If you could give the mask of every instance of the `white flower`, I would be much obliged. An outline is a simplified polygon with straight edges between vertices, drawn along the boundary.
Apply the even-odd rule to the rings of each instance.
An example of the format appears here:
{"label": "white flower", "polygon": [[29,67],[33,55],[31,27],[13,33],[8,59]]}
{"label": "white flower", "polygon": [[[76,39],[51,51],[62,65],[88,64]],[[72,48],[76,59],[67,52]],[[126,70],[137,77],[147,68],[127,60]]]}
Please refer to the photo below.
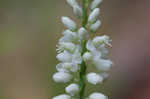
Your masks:
{"label": "white flower", "polygon": [[76,47],[76,45],[70,42],[60,42],[57,50],[58,50],[58,54],[59,53],[65,50],[72,53],[75,51]]}
{"label": "white flower", "polygon": [[96,32],[96,31],[101,25],[101,21],[99,20],[98,19],[95,23],[90,26],[90,31],[92,32]]}
{"label": "white flower", "polygon": [[105,46],[105,44],[101,44],[103,45],[99,45],[96,49],[101,52],[101,57],[103,58],[107,58],[109,51]]}
{"label": "white flower", "polygon": [[[102,58],[105,58],[107,55],[109,51],[108,51],[108,49],[105,47],[106,44],[104,43],[107,42],[108,43],[107,45],[109,44],[109,45],[112,45],[109,43],[108,42],[110,42],[110,40],[107,42],[107,40],[101,40],[101,38],[104,38],[100,36],[100,37],[95,37],[94,40],[91,41],[91,40],[88,41],[86,45],[86,47],[89,51],[94,52],[94,53],[98,51],[99,53],[101,53],[101,56]],[[99,38],[100,38],[100,39]],[[97,54],[97,53],[96,53]]]}
{"label": "white flower", "polygon": [[92,41],[90,40],[89,39],[86,45],[86,48],[90,51],[93,57],[93,59],[97,59],[101,58],[101,53],[102,55],[101,51],[97,50],[94,45]]}
{"label": "white flower", "polygon": [[97,47],[103,44],[107,44],[107,45],[111,46],[110,42],[112,41],[110,40],[109,36],[105,35],[102,36],[98,36],[93,39],[93,44]]}
{"label": "white flower", "polygon": [[92,41],[90,40],[89,39],[86,45],[86,47],[89,51],[93,51],[96,50],[95,46],[94,46]]}
{"label": "white flower", "polygon": [[85,40],[89,38],[89,35],[86,29],[82,27],[78,30],[78,35],[81,40]]}
{"label": "white flower", "polygon": [[73,96],[79,92],[79,85],[74,83],[72,84],[71,84],[65,88],[66,92],[72,96]]}
{"label": "white flower", "polygon": [[60,38],[59,42],[77,42],[78,41],[78,37],[76,32],[72,32],[71,30],[65,30],[63,33],[64,36]]}
{"label": "white flower", "polygon": [[72,62],[77,64],[81,64],[82,60],[82,57],[80,52],[77,48],[76,50],[72,56]]}
{"label": "white flower", "polygon": [[59,61],[64,62],[70,62],[72,59],[72,55],[66,51],[63,52],[58,54],[56,57]]}
{"label": "white flower", "polygon": [[86,45],[86,47],[91,53],[93,57],[93,59],[97,58],[96,59],[101,57],[101,52],[97,50],[93,44],[94,43],[90,40],[89,40]]}
{"label": "white flower", "polygon": [[76,72],[80,69],[79,68],[78,64],[74,63],[60,63],[56,65],[56,69],[60,72]]}
{"label": "white flower", "polygon": [[76,28],[76,23],[68,17],[63,16],[61,20],[62,20],[62,22],[67,28],[71,30],[75,30]]}
{"label": "white flower", "polygon": [[89,99],[108,99],[108,97],[101,93],[95,92],[96,93],[92,93],[89,97]]}
{"label": "white flower", "polygon": [[103,81],[103,77],[95,73],[89,73],[89,75],[88,73],[86,77],[88,81],[88,82],[95,85],[102,82]]}
{"label": "white flower", "polygon": [[99,15],[100,9],[99,8],[95,8],[90,14],[88,20],[88,22],[92,22],[92,23],[96,21]]}
{"label": "white flower", "polygon": [[53,80],[58,83],[64,83],[68,82],[72,79],[72,75],[68,73],[62,72],[58,72],[53,75]]}
{"label": "white flower", "polygon": [[64,94],[51,98],[54,99],[71,99],[71,96]]}
{"label": "white flower", "polygon": [[112,61],[104,59],[94,59],[94,64],[98,70],[103,71],[109,71],[112,66],[113,62],[112,64]]}
{"label": "white flower", "polygon": [[81,18],[83,14],[82,8],[80,6],[76,5],[73,6],[73,11],[75,15],[79,18]]}
{"label": "white flower", "polygon": [[69,5],[73,7],[74,5],[78,5],[79,4],[75,1],[77,0],[67,0],[67,2]]}
{"label": "white flower", "polygon": [[56,57],[59,61],[64,62],[69,62],[70,64],[70,62],[78,64],[80,64],[82,61],[81,52],[80,54],[78,47],[73,54],[68,53],[70,52],[65,51],[61,53],[59,53]]}
{"label": "white flower", "polygon": [[92,5],[91,3],[91,8],[92,10],[96,8],[100,3],[102,3],[103,0],[93,0]]}
{"label": "white flower", "polygon": [[85,52],[82,57],[84,58],[82,59],[86,62],[93,59],[93,55],[89,52]]}

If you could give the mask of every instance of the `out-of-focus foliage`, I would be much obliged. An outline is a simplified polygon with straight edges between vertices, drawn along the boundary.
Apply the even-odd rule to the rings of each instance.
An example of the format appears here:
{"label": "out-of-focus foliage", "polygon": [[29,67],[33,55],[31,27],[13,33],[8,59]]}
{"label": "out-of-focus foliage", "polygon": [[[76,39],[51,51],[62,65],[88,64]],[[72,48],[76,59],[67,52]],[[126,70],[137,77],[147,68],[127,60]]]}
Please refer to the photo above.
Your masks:
{"label": "out-of-focus foliage", "polygon": [[[60,21],[61,16],[65,15],[70,16],[74,19],[70,7],[66,4],[65,0],[1,0],[0,3],[0,85],[3,85],[3,88],[0,87],[0,99],[48,99],[51,97],[64,92],[64,84],[56,84],[52,82],[51,76],[55,71],[55,67],[57,63],[56,57],[56,50],[55,52],[57,41],[60,36],[62,31],[66,29],[63,26]],[[101,28],[98,33],[110,32],[111,34],[111,29],[109,28],[111,21],[110,17],[105,14],[104,11],[112,11],[109,9],[110,3],[104,0],[104,3],[101,12],[105,15],[101,16],[102,20],[107,20],[103,22],[102,30]],[[108,80],[107,89],[99,87],[96,88],[103,91],[107,94],[111,96],[110,84]],[[93,88],[90,84],[88,90],[97,90]],[[117,5],[117,0],[115,1]]]}

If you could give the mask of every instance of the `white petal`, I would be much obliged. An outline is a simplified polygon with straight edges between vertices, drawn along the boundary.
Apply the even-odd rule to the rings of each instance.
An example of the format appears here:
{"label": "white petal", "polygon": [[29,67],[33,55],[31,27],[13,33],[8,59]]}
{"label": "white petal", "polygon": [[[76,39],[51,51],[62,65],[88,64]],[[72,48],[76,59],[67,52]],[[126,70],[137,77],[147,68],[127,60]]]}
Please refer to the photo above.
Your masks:
{"label": "white petal", "polygon": [[89,75],[88,73],[86,77],[88,81],[88,82],[95,85],[102,82],[103,81],[103,77],[95,73],[89,73]]}
{"label": "white petal", "polygon": [[82,27],[78,30],[78,35],[81,40],[87,40],[89,37],[89,35],[86,29]]}
{"label": "white petal", "polygon": [[91,8],[92,10],[96,8],[100,3],[102,3],[103,0],[93,0],[92,5],[91,3]]}
{"label": "white petal", "polygon": [[103,44],[112,45],[110,43],[111,39],[110,41],[109,36],[105,35],[101,36],[98,36],[93,39],[93,42],[96,47]]}
{"label": "white petal", "polygon": [[78,49],[77,49],[72,56],[72,62],[78,64],[80,64],[82,61],[81,53],[80,53]]}
{"label": "white petal", "polygon": [[96,50],[96,49],[93,44],[91,40],[88,40],[87,45],[86,43],[86,48],[90,51]]}
{"label": "white petal", "polygon": [[91,53],[89,52],[85,52],[82,57],[84,58],[82,59],[86,62],[93,59],[93,57]]}
{"label": "white petal", "polygon": [[108,54],[109,54],[109,50],[106,48],[104,44],[99,46],[98,45],[97,50],[101,52],[101,57],[103,58],[107,58]]}
{"label": "white petal", "polygon": [[75,32],[70,31],[72,30],[65,30],[63,33],[64,36],[58,41],[61,42],[73,42],[77,40],[78,40],[77,33]]}
{"label": "white petal", "polygon": [[90,26],[90,31],[92,32],[96,32],[96,31],[101,25],[101,21],[99,20],[98,19],[95,23]]}
{"label": "white petal", "polygon": [[64,83],[68,82],[72,79],[72,75],[68,74],[70,73],[60,72],[58,72],[53,75],[53,80],[58,83]]}
{"label": "white petal", "polygon": [[77,5],[74,5],[73,7],[73,11],[76,16],[80,18],[82,17],[83,12],[81,7]]}
{"label": "white petal", "polygon": [[73,62],[70,68],[70,71],[72,72],[76,72],[80,69],[79,68],[78,64],[74,63]]}
{"label": "white petal", "polygon": [[60,63],[56,65],[56,69],[60,72],[69,72],[71,66],[70,65],[72,64],[68,63]]}
{"label": "white petal", "polygon": [[112,61],[103,59],[95,59],[94,62],[95,65],[98,70],[103,71],[109,71],[112,65]]}
{"label": "white petal", "polygon": [[56,69],[60,72],[76,72],[80,69],[79,68],[78,64],[72,63],[61,63],[56,65]]}
{"label": "white petal", "polygon": [[73,7],[74,5],[78,5],[76,1],[77,0],[67,0],[67,3],[71,6]]}
{"label": "white petal", "polygon": [[95,92],[96,93],[92,93],[89,97],[89,99],[108,99],[108,97],[101,93]]}
{"label": "white petal", "polygon": [[99,15],[100,9],[99,8],[95,8],[90,14],[88,20],[88,22],[95,22],[97,19]]}
{"label": "white petal", "polygon": [[101,52],[97,50],[95,50],[91,51],[91,52],[93,56],[93,60],[96,59],[100,59],[102,55],[101,56]]}
{"label": "white petal", "polygon": [[75,51],[76,47],[76,45],[70,42],[60,42],[59,45],[58,50],[62,51],[66,50],[72,53]]}
{"label": "white petal", "polygon": [[73,96],[79,92],[79,85],[74,83],[72,84],[71,84],[65,88],[66,93],[67,93]]}
{"label": "white petal", "polygon": [[63,24],[69,29],[71,30],[75,30],[76,28],[76,23],[68,17],[64,17],[66,16],[62,17],[62,19],[61,19]]}
{"label": "white petal", "polygon": [[69,95],[64,94],[51,98],[54,99],[71,99],[71,97]]}
{"label": "white petal", "polygon": [[70,62],[72,58],[72,55],[66,51],[65,51],[61,53],[56,56],[57,59],[62,62]]}

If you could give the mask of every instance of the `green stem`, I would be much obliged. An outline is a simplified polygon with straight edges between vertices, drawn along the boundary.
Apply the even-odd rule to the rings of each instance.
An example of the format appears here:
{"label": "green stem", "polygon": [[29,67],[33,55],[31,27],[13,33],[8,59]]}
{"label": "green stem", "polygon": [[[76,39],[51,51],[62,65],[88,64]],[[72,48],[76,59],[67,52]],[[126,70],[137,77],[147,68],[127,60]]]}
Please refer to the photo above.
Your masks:
{"label": "green stem", "polygon": [[[86,82],[85,81],[86,69],[86,65],[84,61],[82,61],[81,66],[80,75],[79,73],[80,79],[80,94],[79,92],[80,96],[80,99],[83,99],[85,90]],[[83,41],[82,44],[83,51],[82,52],[82,56],[84,53],[84,51],[85,53],[87,49],[86,48],[86,41]]]}
{"label": "green stem", "polygon": [[[80,80],[80,86],[79,99],[83,99],[84,98],[84,94],[86,85],[86,81],[85,83],[86,79],[85,81],[86,71],[86,65],[84,61],[82,61],[81,65],[81,69],[79,74]],[[86,26],[88,18],[88,8],[89,0],[82,0],[83,14],[82,21],[82,25],[85,29],[86,27]],[[82,43],[82,51],[81,55],[83,56],[83,54],[87,51],[86,46],[86,40],[83,40]]]}
{"label": "green stem", "polygon": [[85,27],[87,23],[88,17],[88,7],[89,1],[87,0],[82,0],[83,13],[82,22],[82,26]]}

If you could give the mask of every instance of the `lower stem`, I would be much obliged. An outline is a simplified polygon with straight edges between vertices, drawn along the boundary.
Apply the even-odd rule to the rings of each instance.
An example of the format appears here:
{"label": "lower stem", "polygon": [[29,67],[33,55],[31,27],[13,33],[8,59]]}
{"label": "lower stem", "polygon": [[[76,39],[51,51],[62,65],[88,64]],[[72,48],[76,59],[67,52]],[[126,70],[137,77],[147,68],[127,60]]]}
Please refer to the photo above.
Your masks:
{"label": "lower stem", "polygon": [[[82,61],[81,66],[80,75],[79,73],[80,81],[80,88],[79,99],[83,99],[86,85],[86,81],[85,83],[86,79],[85,81],[86,71],[86,65],[84,61]],[[87,50],[86,47],[86,41],[84,41],[83,40],[82,45],[83,50],[81,54],[83,55],[86,51]]]}
{"label": "lower stem", "polygon": [[[86,84],[86,79],[85,81],[86,75],[86,63],[83,61],[82,60],[80,72],[79,74],[80,80],[79,86],[80,85],[79,99],[84,99],[84,96]],[[82,20],[82,27],[86,28],[86,26],[88,18],[88,8],[89,0],[82,0],[83,13]],[[83,56],[83,54],[87,51],[86,46],[86,40],[83,40],[82,43],[82,51],[81,55]]]}

